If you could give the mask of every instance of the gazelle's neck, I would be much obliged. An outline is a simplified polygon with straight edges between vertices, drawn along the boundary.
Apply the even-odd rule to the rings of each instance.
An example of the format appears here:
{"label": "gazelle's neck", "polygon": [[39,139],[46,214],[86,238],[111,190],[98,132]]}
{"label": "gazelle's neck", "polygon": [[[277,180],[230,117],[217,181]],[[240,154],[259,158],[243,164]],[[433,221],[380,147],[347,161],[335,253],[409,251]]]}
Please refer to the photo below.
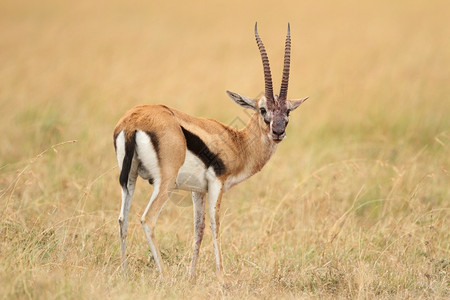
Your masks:
{"label": "gazelle's neck", "polygon": [[276,150],[277,144],[271,139],[263,126],[265,125],[261,124],[258,113],[254,113],[253,115],[247,124],[240,132],[245,138],[243,140],[243,150],[246,155],[244,156],[247,158],[245,162],[246,168],[250,169],[252,175],[261,170]]}
{"label": "gazelle's neck", "polygon": [[259,115],[255,113],[245,127],[238,131],[239,141],[238,149],[240,149],[240,166],[236,173],[227,178],[224,188],[224,192],[233,186],[245,180],[261,170],[275,151],[277,144],[273,142],[260,124],[259,119]]}

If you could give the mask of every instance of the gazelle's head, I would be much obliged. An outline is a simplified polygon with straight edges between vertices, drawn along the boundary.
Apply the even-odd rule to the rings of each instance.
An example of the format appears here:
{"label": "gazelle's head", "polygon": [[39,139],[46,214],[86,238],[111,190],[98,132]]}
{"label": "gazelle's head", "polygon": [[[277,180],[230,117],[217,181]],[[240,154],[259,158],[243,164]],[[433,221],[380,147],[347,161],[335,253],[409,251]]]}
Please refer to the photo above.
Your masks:
{"label": "gazelle's head", "polygon": [[252,99],[233,92],[227,91],[232,100],[243,107],[255,110],[259,115],[260,126],[267,134],[270,139],[277,143],[284,139],[286,135],[285,130],[289,120],[289,113],[294,110],[302,103],[309,98],[308,97],[298,100],[287,100],[287,94],[289,77],[290,61],[290,49],[291,45],[290,34],[290,28],[289,23],[286,39],[285,48],[284,65],[281,86],[279,95],[273,93],[272,79],[268,57],[263,43],[257,32],[257,22],[255,25],[255,37],[261,56],[264,70],[265,88],[265,95],[258,99]]}

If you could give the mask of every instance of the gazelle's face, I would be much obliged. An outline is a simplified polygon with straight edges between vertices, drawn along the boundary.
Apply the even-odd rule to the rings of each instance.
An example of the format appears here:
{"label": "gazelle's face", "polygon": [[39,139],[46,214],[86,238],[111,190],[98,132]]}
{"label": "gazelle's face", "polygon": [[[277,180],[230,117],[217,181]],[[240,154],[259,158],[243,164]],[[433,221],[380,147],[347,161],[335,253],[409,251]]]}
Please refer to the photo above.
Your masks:
{"label": "gazelle's face", "polygon": [[271,139],[275,142],[278,143],[284,139],[286,135],[285,131],[289,120],[289,116],[290,110],[288,106],[288,101],[281,103],[278,102],[278,97],[279,96],[275,95],[275,104],[271,103],[267,103],[266,98],[262,97],[258,102],[258,109],[260,116],[260,118],[263,122],[268,136]]}
{"label": "gazelle's face", "polygon": [[289,113],[297,108],[303,102],[308,99],[308,97],[298,100],[290,100],[280,101],[278,95],[274,95],[274,101],[269,100],[264,96],[257,100],[252,99],[233,92],[227,91],[228,96],[236,103],[242,107],[252,109],[258,113],[260,126],[271,140],[278,143],[284,139],[286,135],[285,131],[289,120]]}

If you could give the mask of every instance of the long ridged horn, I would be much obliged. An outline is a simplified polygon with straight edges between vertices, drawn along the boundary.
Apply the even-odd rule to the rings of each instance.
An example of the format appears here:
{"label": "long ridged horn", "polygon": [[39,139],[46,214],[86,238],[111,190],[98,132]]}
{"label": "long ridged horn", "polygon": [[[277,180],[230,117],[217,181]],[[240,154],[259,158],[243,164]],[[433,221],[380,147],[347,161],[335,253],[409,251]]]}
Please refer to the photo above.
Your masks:
{"label": "long ridged horn", "polygon": [[285,101],[287,98],[288,84],[289,80],[290,62],[291,38],[290,40],[290,25],[288,22],[288,27],[285,45],[284,67],[283,70],[282,79],[279,98],[280,101]]}
{"label": "long ridged horn", "polygon": [[263,43],[257,32],[257,22],[255,22],[255,36],[258,47],[260,51],[261,56],[264,70],[265,88],[265,95],[267,100],[271,100],[274,101],[272,82],[271,72],[270,69],[269,60]]}

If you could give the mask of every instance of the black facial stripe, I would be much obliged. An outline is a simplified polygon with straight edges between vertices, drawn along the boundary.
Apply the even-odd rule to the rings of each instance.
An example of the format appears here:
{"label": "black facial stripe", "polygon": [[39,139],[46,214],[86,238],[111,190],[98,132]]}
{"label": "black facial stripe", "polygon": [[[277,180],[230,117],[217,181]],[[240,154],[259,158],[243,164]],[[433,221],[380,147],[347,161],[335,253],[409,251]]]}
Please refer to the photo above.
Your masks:
{"label": "black facial stripe", "polygon": [[157,156],[159,162],[160,159],[159,148],[159,141],[155,133],[154,132],[146,131],[145,133],[148,135],[151,141]]}
{"label": "black facial stripe", "polygon": [[204,163],[207,168],[212,166],[214,170],[216,175],[219,176],[225,173],[226,168],[223,162],[217,154],[213,153],[203,141],[196,135],[187,130],[181,126],[181,128],[185,137],[188,150],[194,154]]}

